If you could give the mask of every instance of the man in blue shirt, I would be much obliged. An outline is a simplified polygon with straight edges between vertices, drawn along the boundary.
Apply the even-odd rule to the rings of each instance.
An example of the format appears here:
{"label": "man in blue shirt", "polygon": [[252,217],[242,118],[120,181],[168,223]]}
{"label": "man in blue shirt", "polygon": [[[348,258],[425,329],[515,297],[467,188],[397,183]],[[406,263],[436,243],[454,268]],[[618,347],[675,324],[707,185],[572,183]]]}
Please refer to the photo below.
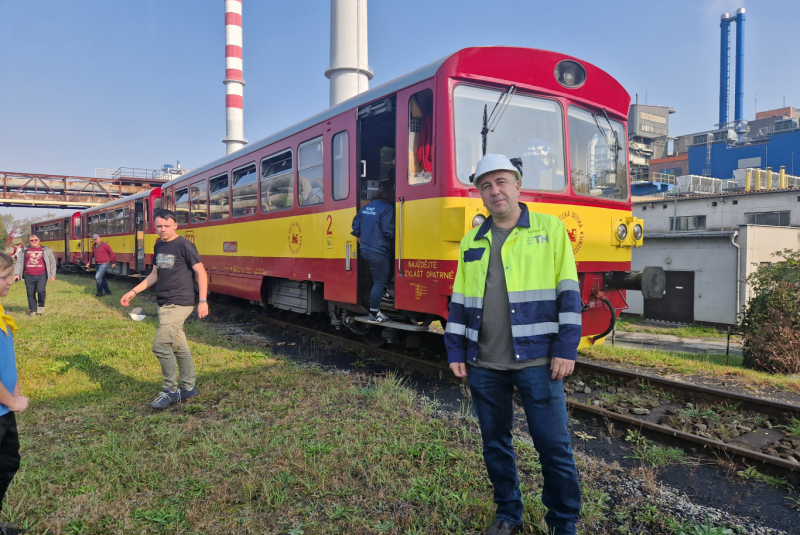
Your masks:
{"label": "man in blue shirt", "polygon": [[393,253],[394,237],[394,208],[385,194],[383,188],[379,188],[373,196],[371,202],[362,208],[355,217],[352,224],[352,234],[357,238],[360,245],[361,255],[369,264],[373,279],[373,285],[370,295],[370,309],[369,320],[373,323],[386,323],[391,320],[380,311],[381,300],[387,288],[387,284],[390,277]]}

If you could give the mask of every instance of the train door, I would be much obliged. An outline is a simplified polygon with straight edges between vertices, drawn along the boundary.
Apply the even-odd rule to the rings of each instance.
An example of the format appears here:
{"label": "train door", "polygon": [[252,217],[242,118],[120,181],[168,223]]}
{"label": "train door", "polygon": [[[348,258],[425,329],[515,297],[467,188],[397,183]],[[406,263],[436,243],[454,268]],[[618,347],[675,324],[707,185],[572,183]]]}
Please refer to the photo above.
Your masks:
{"label": "train door", "polygon": [[[358,197],[357,209],[359,210],[368,204],[380,189],[388,201],[393,204],[395,198],[396,138],[396,108],[397,98],[393,95],[359,108],[358,113],[357,171]],[[370,267],[358,252],[358,302],[368,309],[370,292],[373,282]],[[393,293],[395,259],[393,258],[389,281],[390,293]],[[386,308],[386,302],[382,308]]]}
{"label": "train door", "polygon": [[70,241],[72,222],[72,217],[66,218],[62,222],[64,231],[63,235],[64,243],[64,252],[65,250],[63,265],[66,266],[70,260],[71,255],[70,248]]}
{"label": "train door", "polygon": [[92,236],[93,232],[93,228],[90,228],[89,223],[90,217],[85,214],[81,214],[80,217],[82,232],[79,240],[80,254],[80,262],[85,266],[87,261],[86,246],[87,240]]}
{"label": "train door", "polygon": [[144,269],[144,258],[145,246],[144,241],[145,235],[144,228],[145,212],[146,212],[144,199],[136,199],[134,212],[135,238],[135,268],[137,273],[142,273]]}

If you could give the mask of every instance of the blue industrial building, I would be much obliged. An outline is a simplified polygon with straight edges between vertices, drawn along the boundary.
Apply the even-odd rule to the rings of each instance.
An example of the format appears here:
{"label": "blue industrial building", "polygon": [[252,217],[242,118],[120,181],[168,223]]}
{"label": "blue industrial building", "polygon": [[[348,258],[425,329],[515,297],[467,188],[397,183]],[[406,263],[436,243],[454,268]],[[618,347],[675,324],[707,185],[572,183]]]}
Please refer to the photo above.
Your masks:
{"label": "blue industrial building", "polygon": [[765,169],[769,167],[776,171],[783,165],[787,174],[794,175],[800,174],[800,128],[780,133],[773,133],[761,143],[752,141],[745,144],[736,143],[730,144],[726,141],[715,142],[710,144],[698,144],[688,148],[689,164],[689,174],[710,176],[715,178],[728,179],[733,178],[733,170],[750,167]]}

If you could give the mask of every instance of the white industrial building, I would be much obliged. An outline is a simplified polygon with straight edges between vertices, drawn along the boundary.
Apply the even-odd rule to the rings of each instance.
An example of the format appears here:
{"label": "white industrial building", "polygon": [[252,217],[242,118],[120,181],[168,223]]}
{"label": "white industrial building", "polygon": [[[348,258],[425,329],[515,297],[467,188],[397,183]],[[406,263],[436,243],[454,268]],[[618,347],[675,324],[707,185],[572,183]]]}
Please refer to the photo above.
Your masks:
{"label": "white industrial building", "polygon": [[742,189],[723,189],[717,194],[698,194],[691,191],[676,195],[634,199],[633,215],[644,220],[645,236],[644,245],[634,250],[632,256],[632,270],[640,270],[646,266],[662,266],[667,274],[667,286],[663,300],[644,300],[639,292],[628,292],[629,313],[642,315],[646,318],[684,323],[699,322],[736,325],[738,315],[752,294],[746,279],[760,265],[777,260],[772,254],[782,249],[800,249],[800,189],[764,190],[746,192]]}

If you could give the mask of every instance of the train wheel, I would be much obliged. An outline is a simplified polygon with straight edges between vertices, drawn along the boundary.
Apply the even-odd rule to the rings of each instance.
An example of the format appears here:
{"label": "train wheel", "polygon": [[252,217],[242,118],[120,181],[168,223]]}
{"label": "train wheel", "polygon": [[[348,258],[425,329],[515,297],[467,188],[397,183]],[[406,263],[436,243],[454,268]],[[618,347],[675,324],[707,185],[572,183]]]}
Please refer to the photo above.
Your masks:
{"label": "train wheel", "polygon": [[363,336],[364,342],[369,346],[375,348],[381,347],[385,344],[386,340],[382,335],[381,330],[374,328],[370,328]]}

